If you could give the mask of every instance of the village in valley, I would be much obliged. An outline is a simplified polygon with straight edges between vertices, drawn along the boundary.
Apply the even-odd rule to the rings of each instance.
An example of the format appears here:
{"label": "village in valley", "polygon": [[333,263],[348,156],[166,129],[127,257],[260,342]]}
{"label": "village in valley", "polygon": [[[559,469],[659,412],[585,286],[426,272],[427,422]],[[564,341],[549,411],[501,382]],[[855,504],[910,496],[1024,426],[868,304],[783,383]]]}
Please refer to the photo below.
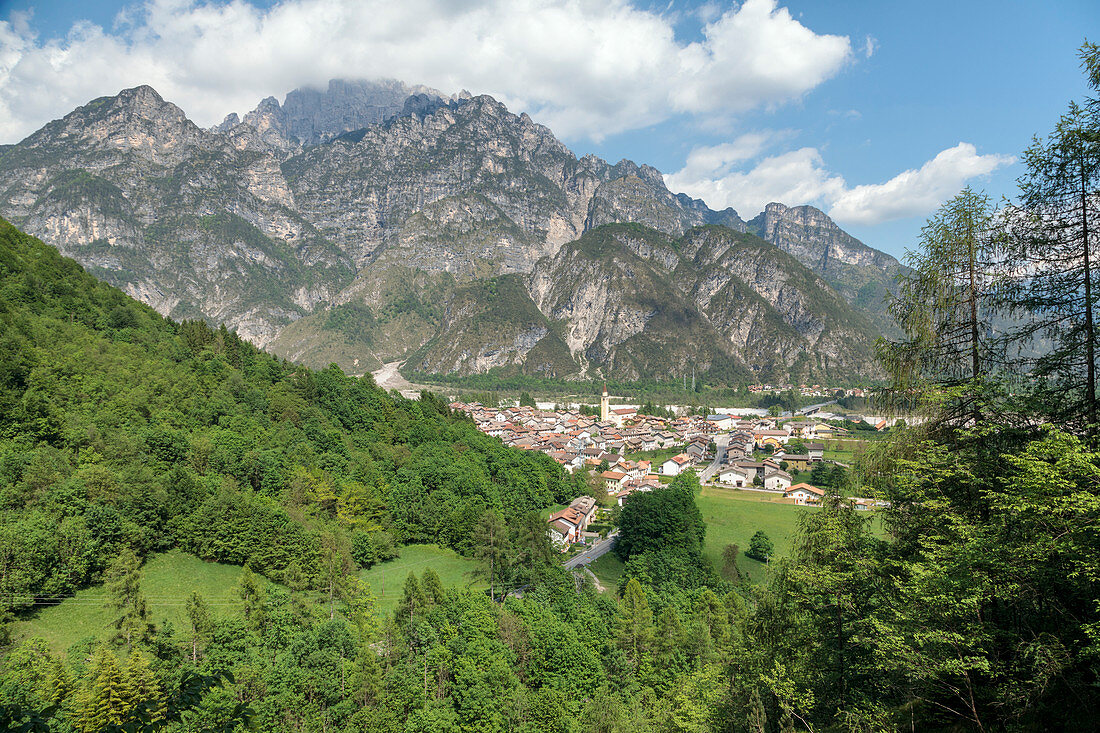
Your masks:
{"label": "village in valley", "polygon": [[[530,405],[493,406],[455,401],[450,408],[469,415],[481,432],[501,439],[506,445],[544,453],[571,472],[588,472],[594,496],[582,495],[548,517],[549,535],[564,552],[576,544],[590,544],[607,535],[614,507],[621,507],[633,494],[654,491],[685,471],[694,471],[704,486],[765,494],[769,500],[808,506],[820,505],[827,491],[803,479],[808,472],[817,477],[824,466],[847,469],[849,464],[826,458],[826,442],[853,441],[851,428],[838,423],[880,431],[887,429],[887,419],[856,416],[828,420],[812,414],[753,414],[762,410],[734,410],[667,416],[644,414],[636,406],[611,406],[606,386],[602,392],[598,417],[574,405],[571,409],[543,409]],[[799,387],[804,397],[826,397],[832,394],[816,385]],[[858,510],[878,506],[872,498],[846,497]],[[863,397],[863,390],[850,388],[845,395]]]}

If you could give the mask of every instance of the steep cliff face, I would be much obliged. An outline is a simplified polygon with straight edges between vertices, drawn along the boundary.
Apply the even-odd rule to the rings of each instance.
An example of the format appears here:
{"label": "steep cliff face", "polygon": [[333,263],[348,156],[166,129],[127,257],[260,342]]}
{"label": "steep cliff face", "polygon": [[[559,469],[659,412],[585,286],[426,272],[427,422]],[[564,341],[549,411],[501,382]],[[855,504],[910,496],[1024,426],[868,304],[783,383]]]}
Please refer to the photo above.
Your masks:
{"label": "steep cliff face", "polygon": [[[449,244],[416,220],[408,230],[404,225],[415,215],[448,219],[474,203],[487,204],[480,213],[490,212],[496,229],[498,255],[488,249],[480,254],[493,260],[504,259],[525,270],[550,249],[578,236],[584,202],[564,185],[572,177],[587,175],[570,153],[549,131],[526,116],[511,115],[504,106],[487,96],[451,104],[422,118],[416,115],[398,118],[385,125],[374,126],[308,150],[283,164],[301,212],[364,265],[392,242],[403,247],[416,247],[418,260],[427,268],[446,270],[450,257]],[[573,190],[585,190],[584,182],[575,182]]]}
{"label": "steep cliff face", "polygon": [[283,326],[337,293],[353,276],[350,259],[294,211],[294,199],[274,157],[255,149],[256,134],[250,143],[202,130],[149,87],[137,87],[112,98],[99,98],[48,126],[0,155],[0,208],[6,216],[89,267],[100,276],[175,318],[200,317],[224,322],[258,344],[267,344]]}
{"label": "steep cliff face", "polygon": [[[880,318],[872,303],[885,288],[896,262],[850,238],[816,209],[773,206],[747,225],[734,210],[712,211],[701,201],[668,191],[658,170],[625,160],[613,165],[594,156],[575,157],[547,128],[487,97],[452,96],[395,82],[332,82],[326,91],[296,90],[282,104],[270,97],[241,119],[235,114],[213,129],[203,130],[148,86],[93,101],[15,145],[0,148],[0,213],[169,316],[221,321],[274,352],[320,367],[332,360],[352,371],[415,355],[416,369],[474,371],[497,367],[556,374],[587,373],[594,369],[630,376],[666,374],[690,364],[708,364],[732,374],[849,369],[868,352],[852,329],[876,330],[865,320],[837,326],[835,314],[848,318],[851,302]],[[736,242],[721,239],[756,230],[792,256],[756,241],[758,250],[732,255]],[[607,230],[602,227],[623,222],[645,225]],[[592,255],[598,239],[611,254]],[[503,288],[491,301],[488,282]],[[826,292],[836,301],[821,310]],[[805,276],[803,263],[821,276]]]}
{"label": "steep cliff face", "polygon": [[795,373],[802,378],[841,378],[874,374],[869,323],[831,290],[827,284],[797,261],[754,236],[715,226],[692,229],[678,241],[635,224],[598,227],[539,262],[526,281],[533,302],[559,329],[563,341],[580,370],[650,378],[675,378],[694,366],[700,373],[717,368],[729,378],[754,375],[780,379]]}
{"label": "steep cliff face", "polygon": [[778,203],[769,203],[763,212],[748,223],[748,230],[788,253],[820,275],[849,302],[864,312],[881,331],[893,330],[894,325],[886,310],[886,294],[896,291],[896,277],[902,267],[895,258],[869,247],[845,232],[820,210],[810,206],[788,207]]}
{"label": "steep cliff face", "polygon": [[[741,348],[748,358],[762,369],[778,369],[781,362],[786,363],[793,373],[835,376],[873,373],[872,349],[875,331],[868,319],[853,308],[822,279],[795,259],[755,236],[719,227],[707,227],[689,232],[679,249],[686,254],[691,253],[698,276],[692,289],[696,301],[720,331]],[[770,306],[771,313],[761,312],[760,300]],[[778,355],[781,361],[777,361],[770,355]]]}

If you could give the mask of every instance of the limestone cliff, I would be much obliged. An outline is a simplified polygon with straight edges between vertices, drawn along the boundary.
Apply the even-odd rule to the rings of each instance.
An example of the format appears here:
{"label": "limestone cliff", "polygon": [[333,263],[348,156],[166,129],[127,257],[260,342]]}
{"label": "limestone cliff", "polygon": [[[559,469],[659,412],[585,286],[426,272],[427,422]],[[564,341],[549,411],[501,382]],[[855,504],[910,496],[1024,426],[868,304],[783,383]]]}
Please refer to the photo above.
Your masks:
{"label": "limestone cliff", "polygon": [[[0,214],[169,316],[223,321],[257,344],[316,367],[331,360],[356,373],[382,361],[413,357],[417,369],[476,371],[497,367],[563,375],[595,370],[632,376],[667,373],[689,363],[706,363],[730,375],[865,372],[869,340],[887,325],[878,303],[898,263],[854,240],[816,209],[773,206],[747,224],[734,210],[712,211],[703,202],[669,191],[653,167],[575,155],[545,127],[486,96],[450,95],[401,83],[333,81],[326,90],[298,90],[204,130],[146,85],[92,101],[0,153]],[[605,224],[645,225],[601,234]],[[592,258],[596,239],[608,252]]]}

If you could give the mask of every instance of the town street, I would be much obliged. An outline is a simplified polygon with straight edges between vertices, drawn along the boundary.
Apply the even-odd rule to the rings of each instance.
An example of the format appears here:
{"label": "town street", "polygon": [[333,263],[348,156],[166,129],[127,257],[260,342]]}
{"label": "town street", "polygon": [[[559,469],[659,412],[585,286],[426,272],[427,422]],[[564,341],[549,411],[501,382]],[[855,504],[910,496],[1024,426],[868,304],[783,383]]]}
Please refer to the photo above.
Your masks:
{"label": "town street", "polygon": [[589,549],[565,561],[563,565],[565,569],[573,569],[582,565],[588,565],[594,560],[604,555],[612,549],[618,536],[618,531],[616,530],[605,539],[600,541]]}
{"label": "town street", "polygon": [[715,436],[714,440],[716,447],[715,458],[701,473],[699,477],[702,484],[708,481],[720,468],[724,459],[730,435],[726,433]]}

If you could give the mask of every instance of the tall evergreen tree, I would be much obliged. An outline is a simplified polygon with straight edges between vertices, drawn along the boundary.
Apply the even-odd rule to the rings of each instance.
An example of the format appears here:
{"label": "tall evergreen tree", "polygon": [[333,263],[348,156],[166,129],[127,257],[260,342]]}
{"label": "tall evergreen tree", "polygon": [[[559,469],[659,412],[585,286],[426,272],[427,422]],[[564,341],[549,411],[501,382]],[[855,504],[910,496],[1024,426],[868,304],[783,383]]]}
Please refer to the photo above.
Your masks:
{"label": "tall evergreen tree", "polygon": [[141,588],[142,578],[139,561],[133,550],[127,547],[120,552],[118,556],[108,569],[105,578],[109,598],[108,607],[116,614],[113,625],[116,630],[116,639],[124,642],[131,649],[134,644],[145,640],[152,631],[146,599]]}
{"label": "tall evergreen tree", "polygon": [[84,733],[96,733],[110,726],[121,726],[125,721],[131,694],[125,678],[114,654],[105,647],[100,647],[93,657],[89,672],[88,688],[82,700],[82,709],[78,717],[78,728]]}
{"label": "tall evergreen tree", "polygon": [[197,662],[199,644],[203,642],[208,638],[211,628],[211,620],[208,608],[202,596],[196,592],[192,592],[186,603],[185,610],[188,618],[191,631],[191,642],[192,650],[191,657],[193,663]]}
{"label": "tall evergreen tree", "polygon": [[1093,96],[1082,105],[1072,102],[1049,136],[1035,139],[1022,158],[1027,170],[1020,179],[1021,204],[1006,213],[1009,238],[1005,255],[1015,276],[1007,281],[1003,293],[1004,301],[1024,316],[1023,323],[1010,334],[1010,340],[1024,351],[1038,338],[1050,343],[1025,365],[1036,380],[1036,407],[1080,433],[1087,432],[1095,441],[1099,415],[1096,367],[1098,331],[1097,316],[1098,281],[1095,245],[1100,234],[1100,102],[1100,48],[1086,43],[1079,52]]}
{"label": "tall evergreen tree", "polygon": [[967,187],[940,208],[922,229],[919,249],[908,254],[907,263],[912,269],[901,274],[898,292],[889,307],[905,337],[897,341],[879,341],[878,354],[894,380],[894,395],[908,402],[915,391],[933,400],[943,420],[951,424],[971,420],[975,422],[982,420],[981,383],[991,357],[989,322],[996,281],[998,237],[989,198]]}
{"label": "tall evergreen tree", "polygon": [[502,587],[507,581],[507,566],[509,551],[509,540],[507,528],[502,517],[498,512],[490,510],[482,514],[473,531],[474,548],[475,554],[481,565],[477,572],[489,582],[491,598],[497,598],[497,589]]}
{"label": "tall evergreen tree", "polygon": [[267,598],[267,592],[263,580],[254,573],[247,563],[243,568],[238,584],[239,594],[244,604],[243,610],[246,621],[254,630],[261,631],[266,627],[268,619]]}
{"label": "tall evergreen tree", "polygon": [[149,722],[156,723],[165,720],[166,708],[166,701],[161,686],[148,662],[141,653],[136,651],[130,654],[123,672],[125,683],[123,690],[126,697],[126,711],[133,711],[138,708],[142,708]]}
{"label": "tall evergreen tree", "polygon": [[632,579],[626,584],[619,607],[618,626],[618,645],[626,652],[633,667],[637,670],[641,663],[643,657],[649,650],[653,641],[653,616],[644,589],[636,579]]}

